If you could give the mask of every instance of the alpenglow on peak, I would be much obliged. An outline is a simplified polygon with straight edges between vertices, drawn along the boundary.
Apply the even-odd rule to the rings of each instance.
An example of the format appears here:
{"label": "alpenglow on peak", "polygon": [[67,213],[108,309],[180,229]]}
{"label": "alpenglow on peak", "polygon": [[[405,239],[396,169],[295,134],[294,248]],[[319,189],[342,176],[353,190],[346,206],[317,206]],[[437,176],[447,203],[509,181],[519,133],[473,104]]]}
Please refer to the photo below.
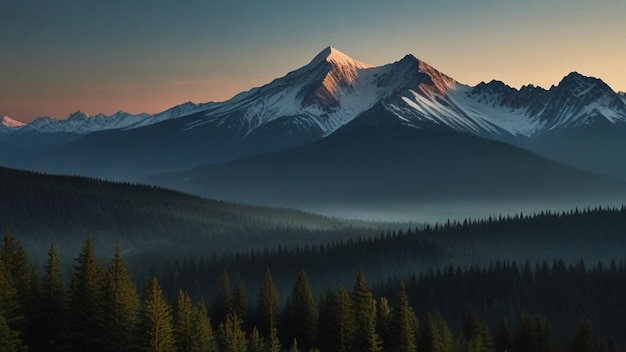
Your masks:
{"label": "alpenglow on peak", "polygon": [[330,46],[324,49],[317,55],[312,60],[309,65],[316,65],[323,62],[327,62],[342,66],[354,66],[358,68],[370,68],[375,66],[370,65],[354,59],[342,52]]}

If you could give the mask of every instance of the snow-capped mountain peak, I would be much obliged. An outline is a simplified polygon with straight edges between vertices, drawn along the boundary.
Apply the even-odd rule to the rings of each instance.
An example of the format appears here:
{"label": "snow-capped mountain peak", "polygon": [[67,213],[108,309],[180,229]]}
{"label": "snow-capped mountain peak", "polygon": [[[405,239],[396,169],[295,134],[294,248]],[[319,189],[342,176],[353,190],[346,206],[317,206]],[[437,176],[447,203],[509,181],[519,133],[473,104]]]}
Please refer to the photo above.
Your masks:
{"label": "snow-capped mountain peak", "polygon": [[327,62],[339,66],[351,66],[357,68],[369,68],[373,67],[373,66],[354,59],[342,52],[330,46],[329,46],[316,55],[313,59],[307,66],[316,66],[322,63]]}
{"label": "snow-capped mountain peak", "polygon": [[460,83],[410,53],[394,63],[376,67],[361,62],[330,46],[321,51],[307,64],[263,86],[243,92],[224,102],[200,104],[187,102],[156,114],[132,114],[121,111],[109,116],[102,114],[91,116],[78,110],[63,121],[47,117],[40,118],[18,130],[24,131],[85,133],[109,129],[134,129],[185,116],[192,116],[181,124],[181,130],[190,130],[203,125],[228,126],[238,129],[236,135],[243,140],[257,129],[275,125],[290,129],[289,134],[298,131],[326,136],[374,108],[386,109],[399,119],[393,121],[419,128],[440,128],[497,138],[509,135],[531,136],[556,129],[586,126],[599,121],[626,122],[626,93],[616,93],[601,80],[572,72],[548,90],[530,85],[517,89],[495,80],[472,87]]}
{"label": "snow-capped mountain peak", "polygon": [[13,119],[7,116],[0,116],[1,120],[1,125],[6,127],[16,129],[14,128],[19,128],[25,125],[24,123]]}
{"label": "snow-capped mountain peak", "polygon": [[90,115],[82,111],[79,110],[75,112],[70,114],[67,119],[68,120],[84,120],[90,118]]}

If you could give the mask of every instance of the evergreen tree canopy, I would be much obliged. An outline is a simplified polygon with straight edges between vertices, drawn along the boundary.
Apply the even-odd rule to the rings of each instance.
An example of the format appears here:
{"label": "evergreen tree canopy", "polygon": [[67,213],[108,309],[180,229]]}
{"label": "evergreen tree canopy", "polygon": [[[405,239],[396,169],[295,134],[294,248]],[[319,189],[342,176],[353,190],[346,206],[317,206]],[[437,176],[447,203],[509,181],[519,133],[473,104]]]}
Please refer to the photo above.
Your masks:
{"label": "evergreen tree canopy", "polygon": [[306,351],[314,347],[317,335],[318,314],[312,292],[307,279],[305,272],[301,271],[295,284],[292,290],[292,294],[286,306],[285,312],[284,337],[290,340],[298,339],[300,348]]}
{"label": "evergreen tree canopy", "polygon": [[38,329],[40,330],[41,346],[42,350],[53,352],[62,350],[65,347],[60,339],[64,333],[66,317],[66,300],[62,277],[60,270],[59,258],[54,243],[50,247],[48,253],[48,259],[44,267],[44,275],[42,281],[42,292],[40,297],[41,301],[38,321],[39,323]]}
{"label": "evergreen tree canopy", "polygon": [[134,334],[138,323],[140,303],[140,299],[129,271],[128,264],[123,261],[120,251],[119,244],[116,244],[114,256],[109,265],[106,273],[104,303],[104,326],[103,333],[107,342],[107,350],[112,351],[129,351],[133,349],[136,343]]}
{"label": "evergreen tree canopy", "polygon": [[246,338],[245,333],[242,329],[242,325],[243,323],[235,313],[232,313],[227,316],[226,320],[219,325],[219,330],[218,339],[221,352],[246,352]]}
{"label": "evergreen tree canopy", "polygon": [[218,323],[224,322],[227,316],[231,311],[231,307],[230,282],[228,274],[224,270],[219,279],[217,288],[218,287],[212,309],[212,315],[215,324],[220,324]]}
{"label": "evergreen tree canopy", "polygon": [[368,288],[364,276],[363,271],[359,270],[356,281],[351,294],[352,310],[352,314],[355,324],[354,336],[350,347],[353,352],[376,352],[381,351],[381,342],[376,331],[376,302]]}
{"label": "evergreen tree canopy", "polygon": [[178,294],[176,304],[174,324],[175,340],[176,348],[178,352],[191,352],[193,347],[194,333],[194,318],[198,315],[195,311],[189,294],[181,289]]}
{"label": "evergreen tree canopy", "polygon": [[[402,280],[398,290],[397,307],[394,308],[392,318],[389,336],[392,351],[401,351],[412,352],[416,351],[416,343],[417,337],[415,334],[418,327],[415,321],[414,314],[408,304],[408,299],[405,290],[405,285]],[[430,348],[437,347],[431,344]]]}
{"label": "evergreen tree canopy", "polygon": [[68,312],[69,347],[73,350],[80,351],[103,351],[102,335],[104,298],[104,278],[102,266],[97,262],[91,240],[86,238],[80,255],[75,259],[76,263],[73,269],[70,282],[68,303],[70,308]]}
{"label": "evergreen tree canopy", "polygon": [[278,291],[273,281],[269,267],[266,267],[263,279],[261,282],[257,302],[257,317],[256,324],[262,336],[269,336],[273,328],[275,328],[277,323],[280,312],[280,300]]}
{"label": "evergreen tree canopy", "polygon": [[143,309],[141,314],[139,344],[140,350],[151,352],[175,352],[172,310],[165,300],[157,279],[154,277],[149,280],[143,300]]}
{"label": "evergreen tree canopy", "polygon": [[193,330],[192,347],[191,351],[198,352],[217,352],[217,344],[211,323],[205,303],[201,301],[198,307],[195,311],[195,315],[193,321]]}

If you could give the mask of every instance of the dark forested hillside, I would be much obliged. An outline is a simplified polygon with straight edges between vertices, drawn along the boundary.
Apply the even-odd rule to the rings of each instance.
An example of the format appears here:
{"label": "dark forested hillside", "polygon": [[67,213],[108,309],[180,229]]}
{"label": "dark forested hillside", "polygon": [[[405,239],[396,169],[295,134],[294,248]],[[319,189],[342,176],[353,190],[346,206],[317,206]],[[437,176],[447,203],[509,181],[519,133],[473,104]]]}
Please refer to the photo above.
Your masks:
{"label": "dark forested hillside", "polygon": [[526,201],[539,203],[558,200],[570,204],[613,201],[626,195],[626,184],[606,177],[566,167],[513,146],[460,133],[416,129],[404,126],[354,126],[350,124],[319,141],[285,151],[260,155],[219,164],[209,164],[187,171],[148,178],[149,182],[192,193],[220,199],[262,204],[306,206],[320,204],[327,206],[417,204],[443,203],[452,205],[463,201],[492,203],[509,202],[521,203]]}
{"label": "dark forested hillside", "polygon": [[336,220],[299,211],[249,206],[210,200],[160,188],[122,183],[105,182],[90,178],[47,175],[4,168],[0,168],[0,224],[11,226],[22,237],[24,245],[36,244],[31,247],[44,247],[54,239],[62,250],[65,245],[75,245],[69,251],[76,251],[79,242],[88,235],[101,245],[120,241],[125,252],[138,251],[147,252],[158,249],[165,249],[171,254],[178,252],[187,255],[195,252],[210,253],[266,246],[279,243],[293,245],[303,242],[318,242],[344,233],[342,223]]}
{"label": "dark forested hillside", "polygon": [[313,288],[318,294],[337,283],[346,284],[358,268],[363,268],[372,281],[384,281],[392,277],[405,277],[451,266],[488,265],[497,261],[540,262],[561,259],[567,264],[575,263],[582,259],[588,263],[608,262],[612,260],[626,261],[626,207],[618,208],[596,208],[557,213],[546,212],[530,215],[521,214],[424,226],[420,228],[381,234],[375,237],[330,243],[315,246],[295,247],[284,246],[221,256],[209,253],[194,258],[182,257],[175,262],[170,262],[163,270],[163,279],[174,286],[181,286],[194,295],[206,292],[213,283],[204,281],[204,277],[216,277],[224,270],[246,279],[259,276],[266,265],[271,266],[278,286],[283,288],[300,268],[307,272]]}
{"label": "dark forested hillside", "polygon": [[[498,262],[488,267],[459,268],[451,266],[441,271],[409,277],[407,282],[397,279],[373,286],[366,280],[366,271],[357,270],[356,278],[344,285],[336,285],[315,296],[306,272],[301,270],[289,279],[289,287],[282,289],[277,286],[270,267],[261,268],[261,273],[245,281],[240,278],[232,281],[226,271],[220,272],[217,284],[209,289],[212,300],[194,299],[185,289],[152,277],[135,282],[118,247],[106,263],[97,259],[93,243],[86,239],[72,266],[67,284],[59,264],[60,258],[53,243],[49,248],[42,275],[28,260],[28,254],[10,230],[6,230],[0,241],[0,346],[3,351],[196,351],[250,352],[307,351],[333,352],[337,351],[482,352],[510,351],[519,352],[600,352],[623,351],[626,340],[623,293],[626,288],[626,272],[622,263],[613,262],[588,269],[582,262],[567,267],[561,260],[538,265]],[[364,250],[365,241],[334,248]],[[164,295],[164,289],[177,291],[174,298]],[[259,282],[258,287],[251,289],[250,281]],[[402,243],[397,236],[390,243]],[[201,281],[212,281],[205,276]]]}

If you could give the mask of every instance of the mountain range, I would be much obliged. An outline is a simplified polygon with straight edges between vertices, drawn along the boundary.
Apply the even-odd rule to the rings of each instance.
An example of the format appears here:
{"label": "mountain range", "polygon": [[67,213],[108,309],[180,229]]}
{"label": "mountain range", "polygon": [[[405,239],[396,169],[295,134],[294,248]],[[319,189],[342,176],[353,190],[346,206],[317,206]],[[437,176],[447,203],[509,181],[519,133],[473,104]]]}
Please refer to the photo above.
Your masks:
{"label": "mountain range", "polygon": [[232,200],[299,204],[311,197],[353,199],[357,193],[367,194],[377,201],[399,197],[446,198],[455,196],[480,197],[539,195],[549,198],[558,195],[614,193],[626,178],[626,163],[621,156],[626,144],[626,94],[615,92],[601,80],[572,72],[549,90],[531,85],[516,89],[497,81],[470,86],[460,83],[410,54],[388,65],[375,67],[351,58],[329,46],[306,65],[264,85],[239,94],[227,101],[198,104],[187,103],[155,115],[119,113],[91,116],[77,112],[64,121],[43,117],[21,127],[4,118],[0,140],[11,152],[0,155],[5,165],[46,172],[84,175],[115,180],[153,182],[207,196]]}

